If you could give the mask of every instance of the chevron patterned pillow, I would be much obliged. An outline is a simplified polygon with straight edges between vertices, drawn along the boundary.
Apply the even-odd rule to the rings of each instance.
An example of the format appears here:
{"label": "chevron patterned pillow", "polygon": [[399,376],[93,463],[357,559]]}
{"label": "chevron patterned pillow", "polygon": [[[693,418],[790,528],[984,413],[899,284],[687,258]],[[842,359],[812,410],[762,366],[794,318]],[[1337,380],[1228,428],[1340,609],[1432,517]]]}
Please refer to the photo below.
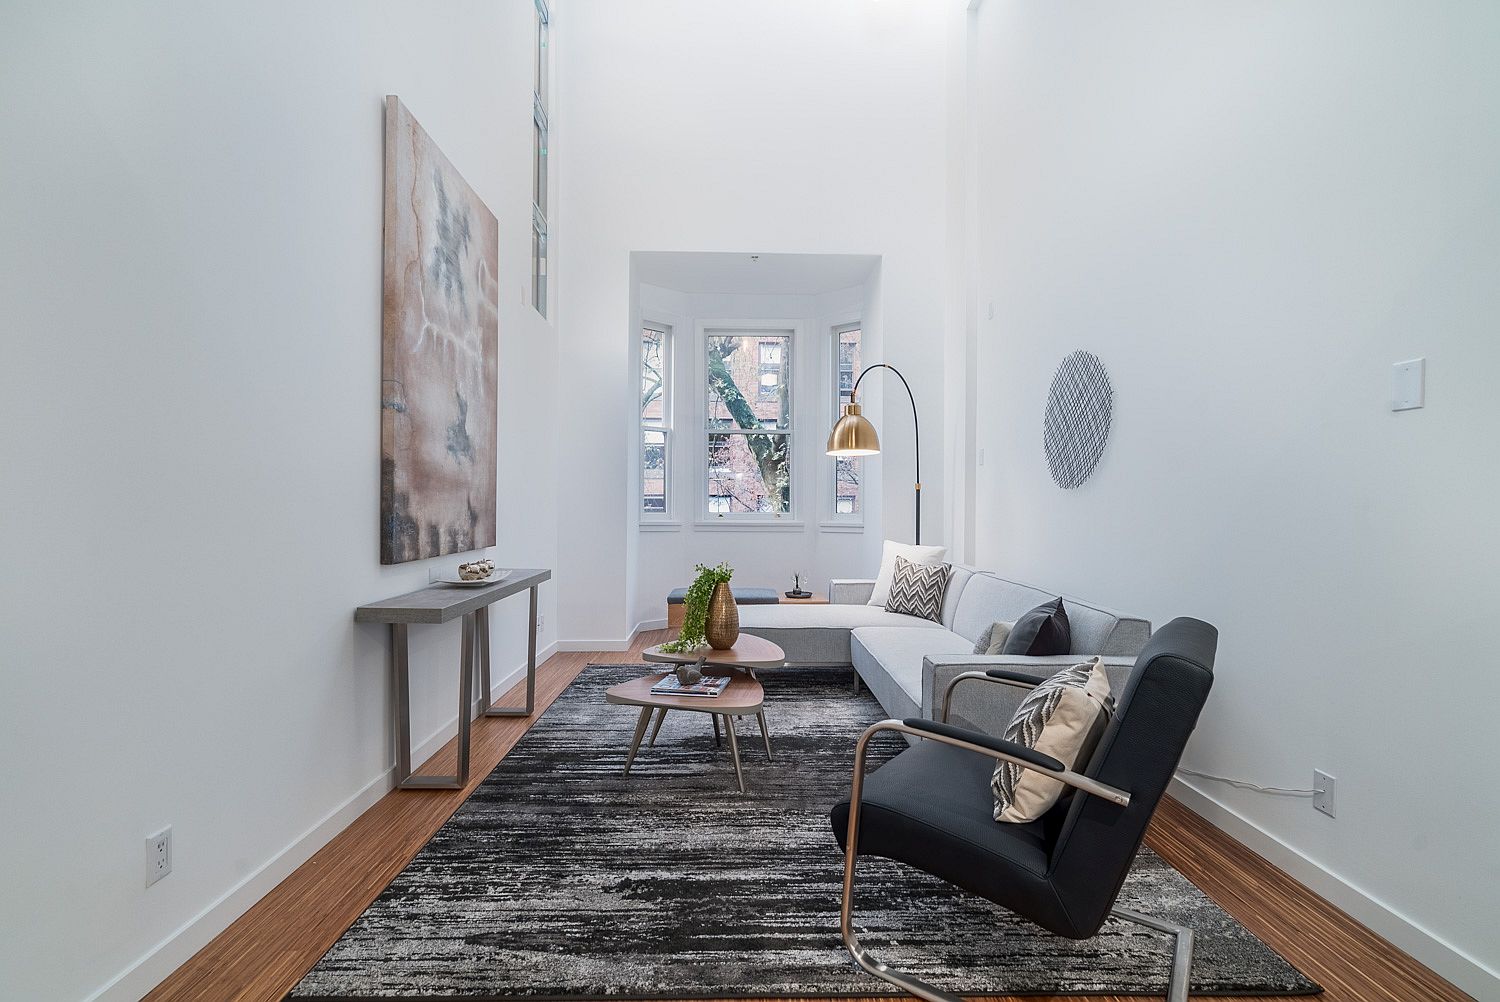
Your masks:
{"label": "chevron patterned pillow", "polygon": [[[1101,657],[1059,671],[1033,689],[1021,703],[1003,735],[1004,739],[1027,746],[1059,760],[1070,770],[1087,763],[1113,712],[1114,705]],[[995,801],[993,819],[1004,822],[1023,823],[1039,819],[1059,801],[1065,789],[1063,784],[1039,772],[1000,760],[993,771],[991,786]]]}
{"label": "chevron patterned pillow", "polygon": [[950,564],[918,564],[899,556],[896,559],[889,595],[885,604],[886,611],[914,616],[940,623],[944,596],[951,571]]}

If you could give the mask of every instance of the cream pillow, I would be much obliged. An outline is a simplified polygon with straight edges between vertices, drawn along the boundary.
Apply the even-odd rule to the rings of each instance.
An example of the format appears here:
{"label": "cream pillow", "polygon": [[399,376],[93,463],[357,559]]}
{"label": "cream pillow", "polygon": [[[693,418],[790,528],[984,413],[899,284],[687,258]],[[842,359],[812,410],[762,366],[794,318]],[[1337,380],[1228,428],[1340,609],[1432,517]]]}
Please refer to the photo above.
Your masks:
{"label": "cream pillow", "polygon": [[[1069,770],[1086,765],[1115,708],[1101,657],[1094,660],[1061,670],[1033,689],[1021,703],[1002,737],[1057,759]],[[1040,772],[1002,761],[996,763],[991,785],[995,800],[993,817],[996,821],[1022,823],[1038,820],[1060,800],[1065,785]]]}
{"label": "cream pillow", "polygon": [[897,557],[903,557],[912,563],[922,565],[934,565],[943,563],[947,551],[945,546],[926,546],[906,544],[885,540],[881,564],[872,594],[867,604],[883,608],[887,605]]}

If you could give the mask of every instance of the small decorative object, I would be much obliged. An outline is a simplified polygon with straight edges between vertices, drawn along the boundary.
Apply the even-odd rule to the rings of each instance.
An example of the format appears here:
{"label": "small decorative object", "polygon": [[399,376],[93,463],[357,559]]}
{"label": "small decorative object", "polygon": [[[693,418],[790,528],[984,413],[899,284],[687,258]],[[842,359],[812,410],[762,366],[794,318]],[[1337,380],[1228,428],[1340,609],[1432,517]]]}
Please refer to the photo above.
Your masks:
{"label": "small decorative object", "polygon": [[716,584],[712,592],[707,613],[705,633],[709,645],[716,650],[728,650],[733,646],[739,635],[739,622],[736,602],[727,581],[721,581]]}
{"label": "small decorative object", "polygon": [[458,568],[460,579],[466,581],[479,581],[489,577],[496,567],[492,560],[485,559],[478,561],[460,564]]}
{"label": "small decorative object", "polygon": [[812,593],[803,589],[800,582],[801,574],[794,574],[794,589],[785,593],[786,597],[793,599],[803,599],[810,598]]}
{"label": "small decorative object", "polygon": [[703,676],[701,671],[697,665],[680,665],[675,670],[675,674],[680,684],[684,686],[690,686],[695,684],[702,680]]}
{"label": "small decorative object", "polygon": [[1052,382],[1044,417],[1044,450],[1052,478],[1063,489],[1076,489],[1089,478],[1101,458],[1107,442],[1112,416],[1112,391],[1106,370],[1099,358],[1082,350],[1070,353],[1058,367]]}
{"label": "small decorative object", "polygon": [[[713,567],[696,565],[696,577],[687,589],[684,601],[683,623],[677,639],[661,645],[661,650],[668,653],[689,653],[698,650],[708,644],[707,627],[710,605],[719,585],[727,585],[734,571],[726,562]],[[738,618],[736,609],[734,615],[735,637],[738,632]],[[731,595],[730,608],[734,609]],[[732,638],[726,647],[734,643]]]}

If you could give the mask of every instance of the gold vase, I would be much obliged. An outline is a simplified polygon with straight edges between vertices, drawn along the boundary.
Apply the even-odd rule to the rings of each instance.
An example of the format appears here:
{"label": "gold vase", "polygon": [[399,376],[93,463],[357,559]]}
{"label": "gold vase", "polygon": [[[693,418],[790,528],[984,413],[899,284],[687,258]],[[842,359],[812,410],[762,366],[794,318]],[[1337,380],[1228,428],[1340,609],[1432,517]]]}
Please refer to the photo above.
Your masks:
{"label": "gold vase", "polygon": [[710,646],[717,650],[727,650],[733,646],[739,635],[739,617],[733,594],[725,581],[716,584],[710,598],[706,614],[705,635]]}

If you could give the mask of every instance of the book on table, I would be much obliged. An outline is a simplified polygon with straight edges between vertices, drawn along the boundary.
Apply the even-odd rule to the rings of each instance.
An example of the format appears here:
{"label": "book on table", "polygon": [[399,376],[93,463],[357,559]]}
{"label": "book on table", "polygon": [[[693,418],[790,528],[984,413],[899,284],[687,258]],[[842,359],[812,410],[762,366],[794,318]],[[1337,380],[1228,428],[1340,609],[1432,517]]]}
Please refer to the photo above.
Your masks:
{"label": "book on table", "polygon": [[729,676],[705,676],[696,682],[684,685],[674,674],[669,674],[651,687],[652,694],[662,695],[716,697],[727,688],[731,680]]}

